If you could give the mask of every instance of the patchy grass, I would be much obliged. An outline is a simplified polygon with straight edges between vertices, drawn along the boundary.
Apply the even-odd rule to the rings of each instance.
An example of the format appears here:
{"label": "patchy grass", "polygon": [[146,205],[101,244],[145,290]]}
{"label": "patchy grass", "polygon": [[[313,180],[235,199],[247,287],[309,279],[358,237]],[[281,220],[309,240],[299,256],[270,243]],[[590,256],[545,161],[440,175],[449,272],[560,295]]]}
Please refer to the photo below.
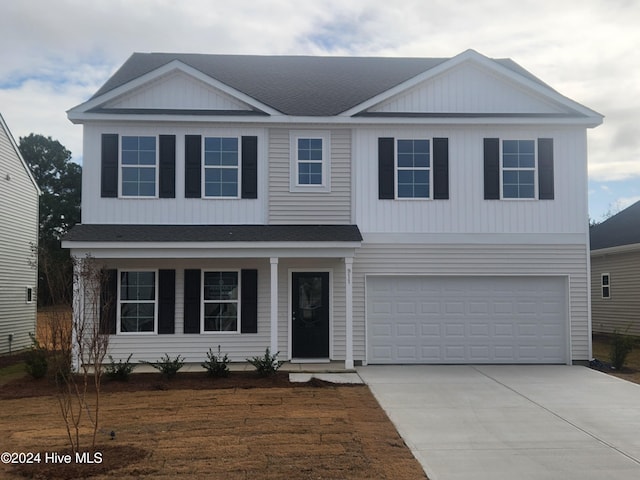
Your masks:
{"label": "patchy grass", "polygon": [[[628,355],[623,370],[601,369],[607,373],[632,382],[640,384],[640,338],[634,348]],[[609,358],[612,336],[603,334],[593,334],[593,357],[605,363],[611,363]]]}
{"label": "patchy grass", "polygon": [[24,362],[20,362],[12,365],[0,368],[0,386],[5,385],[5,384],[14,380],[19,379],[27,375]]}

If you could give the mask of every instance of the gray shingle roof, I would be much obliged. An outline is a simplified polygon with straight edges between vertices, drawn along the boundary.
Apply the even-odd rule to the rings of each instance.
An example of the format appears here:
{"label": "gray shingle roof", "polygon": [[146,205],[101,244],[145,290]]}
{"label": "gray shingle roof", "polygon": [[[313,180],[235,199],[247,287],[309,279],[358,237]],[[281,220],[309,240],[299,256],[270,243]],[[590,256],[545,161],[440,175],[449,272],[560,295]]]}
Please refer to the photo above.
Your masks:
{"label": "gray shingle roof", "polygon": [[[134,53],[92,98],[95,98],[175,60],[179,61],[225,84],[286,115],[303,116],[333,116],[345,111],[448,60],[447,58],[334,57],[230,55],[153,53]],[[494,59],[498,64],[542,85],[546,85],[537,78],[509,59]]]}
{"label": "gray shingle roof", "polygon": [[625,245],[640,244],[640,201],[639,201],[601,223],[590,228],[590,232],[591,250],[595,250]]}
{"label": "gray shingle roof", "polygon": [[63,240],[73,242],[358,242],[363,240],[357,225],[121,225],[99,224],[76,224]]}

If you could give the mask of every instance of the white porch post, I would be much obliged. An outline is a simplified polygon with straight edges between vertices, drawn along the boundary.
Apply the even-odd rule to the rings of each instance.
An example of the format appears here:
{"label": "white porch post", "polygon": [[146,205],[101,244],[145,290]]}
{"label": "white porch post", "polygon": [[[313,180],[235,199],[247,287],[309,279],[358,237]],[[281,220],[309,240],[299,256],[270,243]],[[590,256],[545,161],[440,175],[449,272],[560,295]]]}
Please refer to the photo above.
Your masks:
{"label": "white porch post", "polygon": [[345,369],[354,369],[353,348],[353,308],[352,285],[352,275],[353,257],[345,257],[345,285],[346,293],[345,291],[346,303],[346,346]]}
{"label": "white porch post", "polygon": [[277,256],[270,258],[270,275],[271,273],[270,282],[271,293],[270,326],[271,334],[270,345],[271,355],[275,355],[278,351],[278,260]]}

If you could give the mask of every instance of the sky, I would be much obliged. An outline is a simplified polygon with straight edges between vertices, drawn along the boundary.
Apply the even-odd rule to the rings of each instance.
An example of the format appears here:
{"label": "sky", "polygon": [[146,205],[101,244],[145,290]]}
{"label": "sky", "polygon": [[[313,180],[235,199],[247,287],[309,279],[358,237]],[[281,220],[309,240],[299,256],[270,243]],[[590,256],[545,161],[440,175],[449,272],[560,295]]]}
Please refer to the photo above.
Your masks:
{"label": "sky", "polygon": [[604,115],[604,124],[588,131],[590,219],[598,221],[640,199],[640,0],[627,0],[213,0],[4,0],[0,17],[0,111],[16,140],[33,132],[59,141],[72,152],[72,160],[82,164],[82,126],[72,124],[66,117],[66,111],[90,98],[133,52],[171,52],[237,54],[438,57],[451,57],[471,48],[490,58],[511,58],[560,93]]}

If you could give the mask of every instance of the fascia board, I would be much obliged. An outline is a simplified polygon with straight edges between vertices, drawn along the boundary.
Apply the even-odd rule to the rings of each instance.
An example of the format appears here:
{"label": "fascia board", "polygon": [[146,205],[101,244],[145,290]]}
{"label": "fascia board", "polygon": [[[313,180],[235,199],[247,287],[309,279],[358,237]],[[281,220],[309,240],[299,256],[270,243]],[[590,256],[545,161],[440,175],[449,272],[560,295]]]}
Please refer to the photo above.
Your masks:
{"label": "fascia board", "polygon": [[279,114],[278,111],[231,87],[177,60],[174,60],[127,83],[107,92],[100,96],[83,103],[67,111],[68,118],[73,121],[86,119],[84,115],[90,110],[98,107],[154,80],[174,71],[180,71],[203,82],[211,87],[219,90],[236,99],[245,103],[251,107],[261,110],[269,114]]}
{"label": "fascia board", "polygon": [[362,125],[475,125],[479,124],[502,125],[574,125],[589,127],[595,127],[601,124],[603,120],[590,117],[565,117],[543,116],[531,117],[514,115],[507,117],[488,114],[484,116],[473,114],[472,116],[443,114],[439,116],[435,114],[427,116],[404,115],[400,113],[396,116],[364,116],[348,117],[338,116],[322,117],[288,116],[280,114],[271,116],[258,115],[254,116],[197,115],[144,114],[125,114],[83,113],[76,116],[69,114],[69,118],[73,123],[100,122],[130,122],[134,121],[147,122],[174,122],[267,125],[277,124],[285,126],[292,125],[341,125],[357,126]]}
{"label": "fascia board", "polygon": [[534,91],[534,92],[567,108],[588,117],[589,123],[595,126],[600,125],[603,120],[603,115],[576,102],[560,94],[554,90],[537,83],[505,67],[485,56],[475,51],[470,49],[392,88],[340,114],[340,116],[354,116],[398,94],[408,90],[415,86],[439,75],[465,62],[475,62],[483,67],[509,79],[515,83]]}
{"label": "fascia board", "polygon": [[348,241],[342,242],[338,241],[330,242],[275,242],[99,242],[77,241],[62,241],[62,248],[83,249],[107,249],[130,250],[158,250],[171,249],[188,250],[193,249],[222,250],[235,249],[239,250],[252,249],[289,249],[293,250],[312,249],[359,248],[362,242],[355,242]]}

